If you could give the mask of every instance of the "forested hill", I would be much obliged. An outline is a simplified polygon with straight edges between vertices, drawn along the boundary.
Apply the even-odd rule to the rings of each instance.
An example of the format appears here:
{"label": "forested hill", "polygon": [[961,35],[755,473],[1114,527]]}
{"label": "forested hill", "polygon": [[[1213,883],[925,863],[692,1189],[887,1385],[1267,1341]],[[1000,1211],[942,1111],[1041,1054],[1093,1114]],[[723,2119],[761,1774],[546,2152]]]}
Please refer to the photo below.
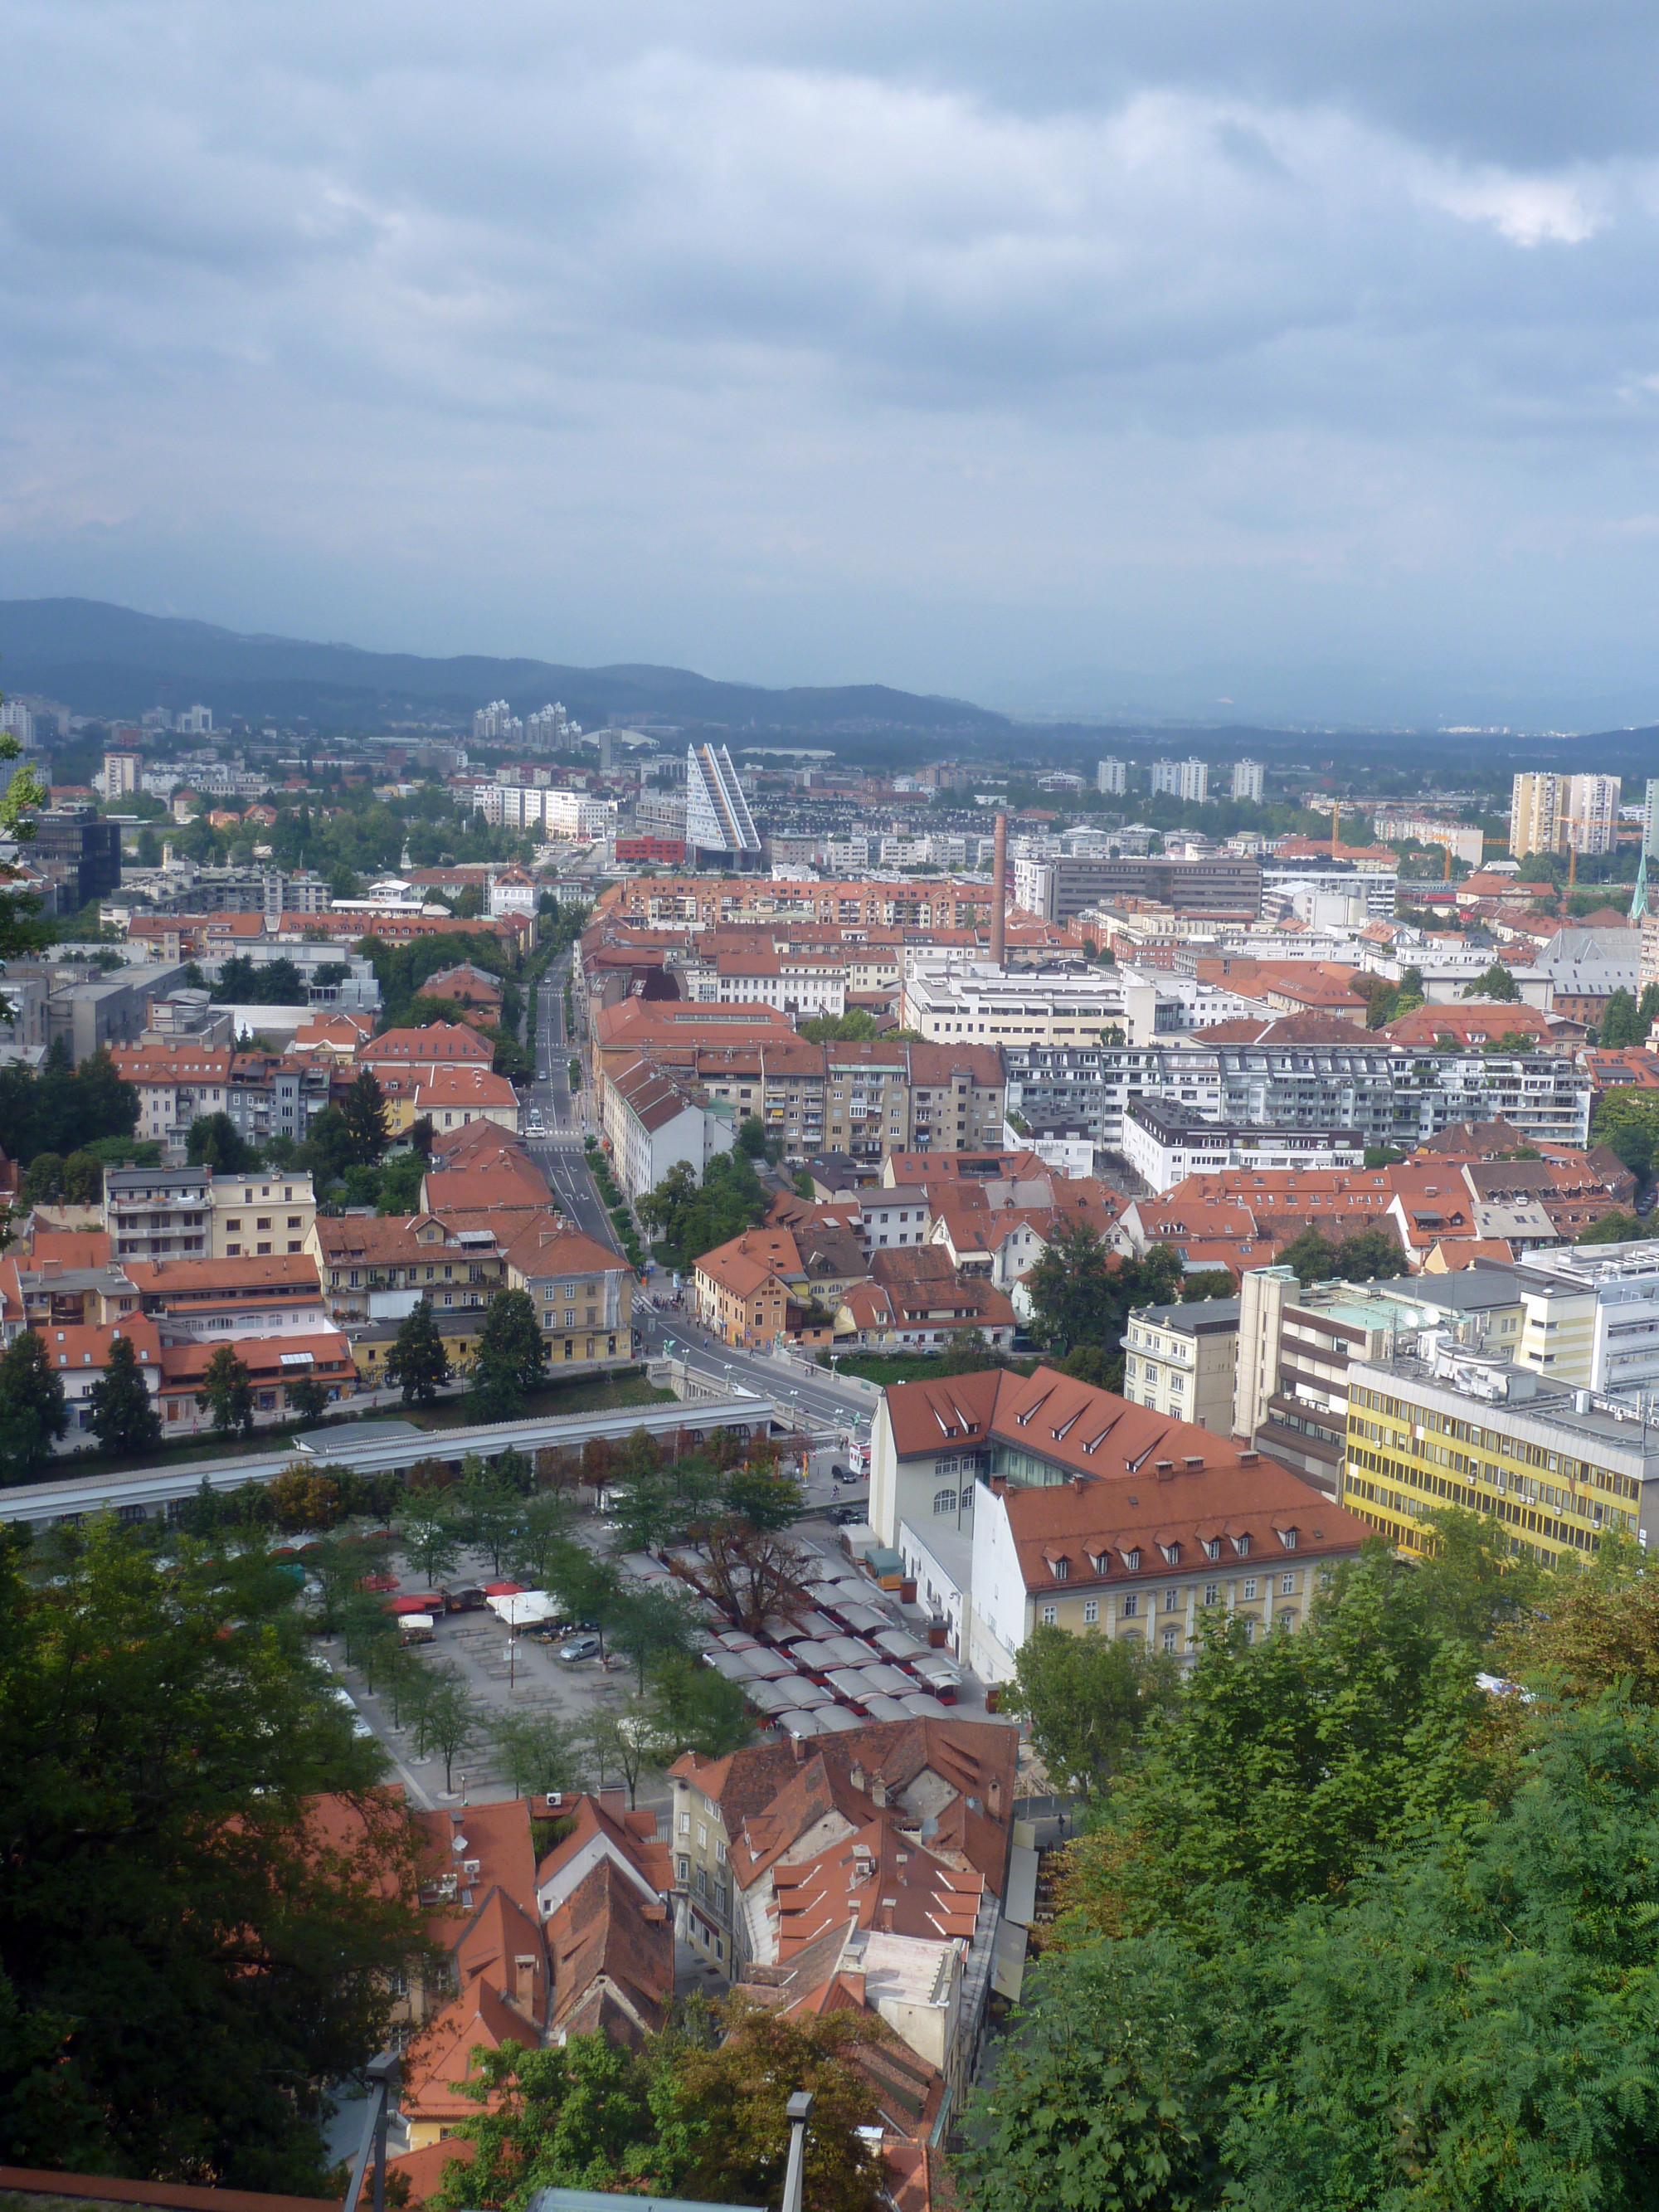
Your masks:
{"label": "forested hill", "polygon": [[501,696],[521,712],[556,700],[587,726],[647,713],[684,725],[751,731],[855,732],[884,729],[990,734],[1010,727],[1004,717],[962,702],[904,692],[878,684],[770,690],[645,663],[586,669],[531,659],[469,655],[440,659],[236,632],[188,619],[152,617],[114,605],[75,598],[0,601],[0,688],[52,696],[89,715],[136,715],[158,704],[179,708],[200,698],[222,720],[234,714],[290,722],[301,715],[325,726],[460,714]]}

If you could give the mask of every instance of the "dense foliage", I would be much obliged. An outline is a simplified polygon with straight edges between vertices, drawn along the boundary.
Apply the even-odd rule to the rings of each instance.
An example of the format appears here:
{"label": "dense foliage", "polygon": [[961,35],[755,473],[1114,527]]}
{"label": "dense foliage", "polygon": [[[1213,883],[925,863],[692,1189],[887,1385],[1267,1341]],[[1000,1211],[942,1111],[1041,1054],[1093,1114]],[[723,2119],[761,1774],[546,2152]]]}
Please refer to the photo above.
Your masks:
{"label": "dense foliage", "polygon": [[[1585,1574],[1498,1576],[1501,1539],[1473,1516],[1445,1516],[1429,1567],[1395,1561],[1379,1544],[1338,1575],[1306,1631],[1250,1645],[1218,1623],[1179,1697],[1157,1707],[1097,1826],[1069,1851],[1060,1942],[1028,1978],[1024,2012],[975,2111],[965,2178],[978,2212],[1048,2212],[1085,2205],[1176,2208],[1620,2208],[1647,2204],[1659,2125],[1659,1922],[1650,1906],[1659,1776],[1659,1583],[1636,1553],[1610,1542]],[[1536,1694],[1489,1697],[1474,1681],[1480,1652]]]}
{"label": "dense foliage", "polygon": [[[307,1654],[291,1583],[258,1547],[234,1556],[189,1544],[166,1566],[105,1525],[33,1580],[0,1563],[0,2135],[9,2162],[324,2195],[324,2155],[316,2127],[323,2085],[362,2064],[386,2040],[390,1976],[412,1961],[420,1943],[410,1840],[400,1804],[380,1796],[379,1751],[354,1738]],[[325,1832],[310,1813],[320,1793],[338,1793],[339,1819]]]}
{"label": "dense foliage", "polygon": [[526,2052],[512,2047],[483,2055],[468,2094],[498,2097],[500,2107],[463,2126],[477,2148],[474,2162],[449,2167],[441,2205],[523,2209],[540,2188],[613,2189],[745,2205],[779,2202],[790,2141],[786,2102],[797,2089],[810,2090],[815,2102],[805,2154],[804,2202],[809,2212],[874,2212],[884,2200],[882,2158],[857,2131],[877,2123],[876,2096],[849,2057],[860,2043],[887,2041],[890,2033],[873,2014],[847,2011],[790,2019],[732,2000],[715,2010],[693,2006],[685,2024],[629,2053],[596,2035],[574,2036],[562,2048]]}
{"label": "dense foliage", "polygon": [[1122,1337],[1132,1310],[1149,1305],[1198,1300],[1232,1292],[1231,1279],[1212,1270],[1188,1277],[1177,1255],[1167,1246],[1154,1246],[1142,1260],[1114,1255],[1089,1223],[1079,1218],[1058,1228],[1025,1280],[1032,1307],[1030,1333],[1036,1342],[1068,1372],[1099,1387],[1120,1391],[1123,1379]]}
{"label": "dense foliage", "polygon": [[77,1068],[73,1066],[66,1042],[54,1039],[38,1073],[20,1062],[0,1066],[0,1146],[9,1158],[27,1163],[43,1152],[66,1156],[101,1139],[129,1137],[137,1126],[141,1109],[137,1091],[120,1079],[107,1051],[100,1048]]}
{"label": "dense foliage", "polygon": [[699,1186],[694,1170],[684,1161],[675,1165],[655,1188],[639,1199],[637,1211],[648,1229],[656,1236],[670,1264],[684,1273],[691,1269],[699,1257],[763,1220],[769,1201],[749,1154],[738,1148],[710,1159]]}

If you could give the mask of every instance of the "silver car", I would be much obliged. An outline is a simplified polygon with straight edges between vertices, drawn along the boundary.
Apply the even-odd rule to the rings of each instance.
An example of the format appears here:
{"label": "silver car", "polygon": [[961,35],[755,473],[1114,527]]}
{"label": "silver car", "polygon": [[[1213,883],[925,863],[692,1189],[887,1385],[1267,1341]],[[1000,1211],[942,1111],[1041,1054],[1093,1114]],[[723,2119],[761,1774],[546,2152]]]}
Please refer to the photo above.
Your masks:
{"label": "silver car", "polygon": [[571,1662],[584,1661],[598,1656],[600,1650],[600,1639],[596,1634],[583,1634],[571,1639],[560,1648],[559,1656],[562,1661]]}

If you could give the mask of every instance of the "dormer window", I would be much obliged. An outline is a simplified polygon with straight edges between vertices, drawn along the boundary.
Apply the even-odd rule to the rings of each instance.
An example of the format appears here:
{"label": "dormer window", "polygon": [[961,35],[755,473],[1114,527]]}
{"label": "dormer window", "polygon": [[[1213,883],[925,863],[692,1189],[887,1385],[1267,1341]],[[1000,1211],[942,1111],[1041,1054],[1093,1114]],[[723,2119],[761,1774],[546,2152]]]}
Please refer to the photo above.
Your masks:
{"label": "dormer window", "polygon": [[1277,1531],[1282,1546],[1287,1550],[1297,1548],[1298,1538],[1298,1530],[1293,1527],[1287,1528],[1283,1528]]}
{"label": "dormer window", "polygon": [[1178,1565],[1181,1555],[1181,1547],[1178,1541],[1160,1545],[1160,1550],[1167,1564],[1172,1565]]}
{"label": "dormer window", "polygon": [[1248,1534],[1235,1534],[1232,1540],[1237,1555],[1244,1557],[1249,1551],[1250,1539]]}
{"label": "dormer window", "polygon": [[1140,1550],[1137,1547],[1125,1551],[1122,1555],[1126,1567],[1132,1572],[1139,1571],[1141,1560]]}
{"label": "dormer window", "polygon": [[1206,1557],[1212,1561],[1219,1559],[1221,1553],[1221,1540],[1218,1538],[1205,1540],[1204,1548]]}
{"label": "dormer window", "polygon": [[1050,1562],[1054,1580],[1064,1580],[1069,1577],[1069,1559],[1063,1556]]}

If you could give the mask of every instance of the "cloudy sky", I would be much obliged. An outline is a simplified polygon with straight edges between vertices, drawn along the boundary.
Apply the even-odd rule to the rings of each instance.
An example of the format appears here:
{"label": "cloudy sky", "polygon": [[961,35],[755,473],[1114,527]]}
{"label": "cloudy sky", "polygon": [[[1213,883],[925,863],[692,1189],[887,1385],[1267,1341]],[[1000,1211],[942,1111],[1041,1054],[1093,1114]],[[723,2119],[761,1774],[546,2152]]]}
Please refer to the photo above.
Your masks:
{"label": "cloudy sky", "polygon": [[425,651],[522,650],[574,662],[653,659],[768,682],[881,679],[1015,705],[1586,723],[1659,720],[1659,9],[1607,0],[0,0],[8,88],[0,222],[0,595],[77,592],[255,629]]}

